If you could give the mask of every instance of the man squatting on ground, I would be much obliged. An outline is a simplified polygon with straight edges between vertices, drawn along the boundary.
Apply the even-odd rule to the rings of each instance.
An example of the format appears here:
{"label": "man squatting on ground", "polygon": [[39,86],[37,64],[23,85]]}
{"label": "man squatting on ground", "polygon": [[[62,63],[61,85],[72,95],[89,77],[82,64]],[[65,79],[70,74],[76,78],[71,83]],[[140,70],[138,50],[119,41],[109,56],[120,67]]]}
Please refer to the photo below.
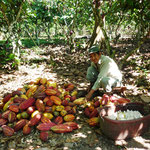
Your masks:
{"label": "man squatting on ground", "polygon": [[114,60],[107,56],[101,55],[101,53],[99,48],[96,44],[89,49],[89,54],[91,62],[91,66],[88,68],[86,77],[89,82],[90,80],[90,87],[88,90],[88,94],[86,95],[86,99],[89,100],[90,100],[94,92],[98,90],[99,88],[103,88],[103,89],[106,93],[110,93],[114,87],[121,87],[122,83],[122,76],[121,72],[118,67]]}

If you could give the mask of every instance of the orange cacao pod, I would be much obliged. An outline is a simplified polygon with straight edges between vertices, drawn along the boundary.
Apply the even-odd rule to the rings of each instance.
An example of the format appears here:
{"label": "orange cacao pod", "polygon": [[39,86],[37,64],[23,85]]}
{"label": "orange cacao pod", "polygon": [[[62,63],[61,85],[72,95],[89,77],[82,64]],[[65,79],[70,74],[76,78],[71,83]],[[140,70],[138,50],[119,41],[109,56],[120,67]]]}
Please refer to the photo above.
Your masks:
{"label": "orange cacao pod", "polygon": [[73,114],[66,114],[68,115],[64,116],[64,120],[67,122],[72,121],[76,118],[75,117]]}
{"label": "orange cacao pod", "polygon": [[46,89],[45,92],[46,94],[52,96],[52,95],[56,95],[57,91],[53,89]]}
{"label": "orange cacao pod", "polygon": [[29,99],[31,96],[33,96],[36,91],[38,87],[37,85],[33,85],[27,90],[26,95]]}
{"label": "orange cacao pod", "polygon": [[18,113],[19,111],[19,106],[17,105],[10,105],[9,108],[9,110],[14,111],[12,112]]}
{"label": "orange cacao pod", "polygon": [[51,96],[50,99],[55,103],[53,104],[60,105],[61,105],[61,99],[59,97],[55,96]]}
{"label": "orange cacao pod", "polygon": [[38,85],[40,82],[41,78],[39,76],[34,82],[34,84]]}
{"label": "orange cacao pod", "polygon": [[47,79],[45,78],[41,78],[40,80],[40,84],[45,85],[47,83]]}
{"label": "orange cacao pod", "polygon": [[70,106],[66,106],[64,110],[68,111],[67,112],[71,110],[73,108]]}
{"label": "orange cacao pod", "polygon": [[23,127],[23,134],[26,135],[30,134],[31,132],[31,128],[28,123]]}
{"label": "orange cacao pod", "polygon": [[41,122],[44,123],[50,123],[52,121],[50,119],[44,116],[41,117]]}
{"label": "orange cacao pod", "polygon": [[88,120],[88,124],[91,126],[95,126],[99,124],[99,117],[94,117],[92,118],[91,118]]}
{"label": "orange cacao pod", "polygon": [[71,83],[69,84],[68,85],[66,89],[68,91],[72,91],[75,87],[75,85]]}
{"label": "orange cacao pod", "polygon": [[45,103],[49,100],[49,96],[46,96],[43,101],[45,104],[47,104]]}

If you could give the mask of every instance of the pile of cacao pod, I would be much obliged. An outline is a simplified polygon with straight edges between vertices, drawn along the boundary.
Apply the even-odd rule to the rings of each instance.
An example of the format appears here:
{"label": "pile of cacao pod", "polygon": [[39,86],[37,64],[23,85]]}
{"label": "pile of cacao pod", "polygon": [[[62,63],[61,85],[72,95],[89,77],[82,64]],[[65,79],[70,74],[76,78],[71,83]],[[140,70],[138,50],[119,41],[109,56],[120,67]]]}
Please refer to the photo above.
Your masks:
{"label": "pile of cacao pod", "polygon": [[48,131],[50,130],[56,133],[62,133],[71,132],[79,127],[75,120],[76,118],[77,106],[72,102],[76,99],[77,91],[74,84],[70,83],[67,83],[61,86],[63,87],[58,86],[56,82],[49,80],[45,78],[37,78],[36,80],[27,84],[23,88],[19,88],[11,93],[5,94],[3,98],[0,102],[0,133],[2,133],[6,136],[10,136],[14,135],[17,131],[22,130],[24,135],[29,135],[34,127],[40,131],[40,139],[44,141],[48,140]]}
{"label": "pile of cacao pod", "polygon": [[98,126],[99,124],[99,114],[97,108],[100,107],[107,106],[111,106],[116,105],[114,106],[125,103],[129,103],[130,101],[130,100],[125,98],[119,97],[117,97],[113,95],[110,96],[106,94],[102,94],[104,95],[101,97],[96,97],[92,99],[92,100],[85,103],[84,106],[84,112],[85,116],[89,118],[87,121],[90,126]]}

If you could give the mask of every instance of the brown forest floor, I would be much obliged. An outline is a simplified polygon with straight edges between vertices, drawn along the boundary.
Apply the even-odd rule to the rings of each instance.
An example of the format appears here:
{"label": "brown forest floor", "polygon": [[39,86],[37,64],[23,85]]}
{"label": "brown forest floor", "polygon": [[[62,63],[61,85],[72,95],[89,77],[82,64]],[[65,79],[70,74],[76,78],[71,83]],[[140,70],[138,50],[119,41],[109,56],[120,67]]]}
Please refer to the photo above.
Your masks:
{"label": "brown forest floor", "polygon": [[[13,91],[27,83],[34,80],[38,77],[44,77],[55,80],[60,85],[68,81],[74,83],[79,90],[85,89],[89,85],[85,78],[87,68],[90,63],[87,52],[79,50],[79,51],[68,53],[67,46],[61,45],[41,45],[38,51],[31,49],[25,49],[27,53],[23,56],[23,60],[17,71],[5,71],[7,70],[0,71],[0,100],[5,93]],[[11,138],[7,138],[0,134],[0,150],[15,149],[20,150],[25,149],[25,150],[29,149],[44,150],[52,149],[57,150],[67,149],[72,150],[82,150],[86,149],[89,150],[93,149],[98,150],[105,149],[109,150],[116,149],[126,149],[130,150],[135,149],[150,149],[150,131],[141,136],[131,139],[119,141],[114,141],[109,139],[102,134],[99,128],[89,127],[85,120],[86,120],[85,116],[81,112],[78,122],[80,124],[81,128],[72,133],[64,134],[54,134],[50,133],[50,137],[48,142],[43,142],[39,139],[37,130],[31,132],[31,134],[27,136],[23,136],[21,131]],[[143,44],[141,49],[135,54],[131,56],[123,67],[122,72],[124,76],[124,84],[127,88],[126,97],[133,101],[141,101],[148,104],[149,106],[150,100],[150,39]],[[117,44],[112,46],[116,51],[116,60],[119,65],[119,60],[124,57],[125,53],[133,49],[137,44],[130,39],[126,39]]]}

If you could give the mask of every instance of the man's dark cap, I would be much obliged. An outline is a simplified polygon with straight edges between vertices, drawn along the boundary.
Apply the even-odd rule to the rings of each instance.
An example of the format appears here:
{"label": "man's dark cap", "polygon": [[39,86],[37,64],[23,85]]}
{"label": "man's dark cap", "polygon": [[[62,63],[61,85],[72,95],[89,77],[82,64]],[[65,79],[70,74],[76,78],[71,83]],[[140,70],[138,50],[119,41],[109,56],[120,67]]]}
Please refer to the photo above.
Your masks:
{"label": "man's dark cap", "polygon": [[96,53],[100,51],[99,47],[97,46],[99,45],[96,45],[92,46],[89,50],[89,54]]}

